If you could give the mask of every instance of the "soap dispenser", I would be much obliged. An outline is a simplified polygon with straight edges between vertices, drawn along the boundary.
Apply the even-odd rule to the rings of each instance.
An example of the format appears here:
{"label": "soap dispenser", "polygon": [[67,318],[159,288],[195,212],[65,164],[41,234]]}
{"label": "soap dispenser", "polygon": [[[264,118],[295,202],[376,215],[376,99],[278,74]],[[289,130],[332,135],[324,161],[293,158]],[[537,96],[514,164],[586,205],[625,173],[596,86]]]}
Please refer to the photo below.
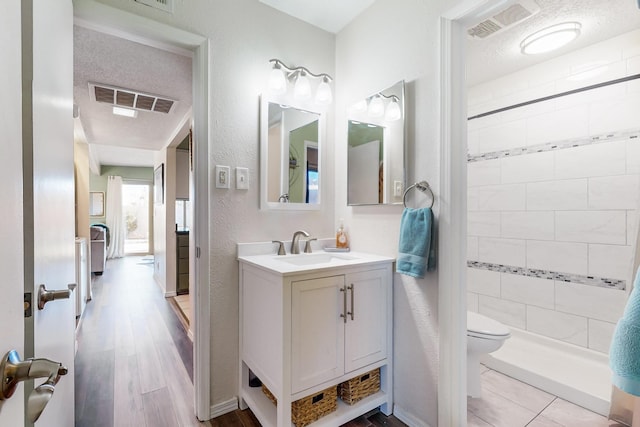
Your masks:
{"label": "soap dispenser", "polygon": [[340,224],[336,232],[336,248],[345,249],[349,248],[349,245],[347,233],[344,227],[344,220],[340,218]]}

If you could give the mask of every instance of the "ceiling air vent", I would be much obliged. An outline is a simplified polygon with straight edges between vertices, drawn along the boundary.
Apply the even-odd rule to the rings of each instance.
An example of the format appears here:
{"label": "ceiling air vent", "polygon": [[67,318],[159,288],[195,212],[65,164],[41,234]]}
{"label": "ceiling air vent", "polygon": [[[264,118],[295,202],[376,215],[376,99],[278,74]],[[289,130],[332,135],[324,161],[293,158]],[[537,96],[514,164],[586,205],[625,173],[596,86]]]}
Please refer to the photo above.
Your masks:
{"label": "ceiling air vent", "polygon": [[520,2],[513,4],[488,18],[471,28],[467,30],[469,37],[473,39],[484,39],[496,33],[523,21],[538,13],[541,10],[534,0],[520,0]]}
{"label": "ceiling air vent", "polygon": [[133,0],[138,3],[139,3],[158,9],[166,12],[173,13],[173,0]]}
{"label": "ceiling air vent", "polygon": [[134,90],[105,85],[94,83],[89,83],[90,96],[94,101],[143,111],[150,111],[168,114],[177,101],[164,97],[138,92]]}

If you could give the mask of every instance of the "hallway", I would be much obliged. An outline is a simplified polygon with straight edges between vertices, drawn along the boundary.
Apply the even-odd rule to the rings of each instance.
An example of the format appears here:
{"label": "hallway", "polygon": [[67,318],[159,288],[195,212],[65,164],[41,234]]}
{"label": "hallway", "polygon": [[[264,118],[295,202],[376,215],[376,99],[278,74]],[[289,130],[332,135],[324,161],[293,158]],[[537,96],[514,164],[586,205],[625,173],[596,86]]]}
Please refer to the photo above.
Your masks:
{"label": "hallway", "polygon": [[87,305],[77,335],[75,417],[77,427],[100,427],[147,426],[151,427],[206,426],[211,424],[198,422],[193,411],[192,356],[192,345],[175,313],[153,280],[153,263],[144,262],[142,257],[128,257],[108,261],[106,270],[102,276],[96,276],[93,281],[93,299]]}

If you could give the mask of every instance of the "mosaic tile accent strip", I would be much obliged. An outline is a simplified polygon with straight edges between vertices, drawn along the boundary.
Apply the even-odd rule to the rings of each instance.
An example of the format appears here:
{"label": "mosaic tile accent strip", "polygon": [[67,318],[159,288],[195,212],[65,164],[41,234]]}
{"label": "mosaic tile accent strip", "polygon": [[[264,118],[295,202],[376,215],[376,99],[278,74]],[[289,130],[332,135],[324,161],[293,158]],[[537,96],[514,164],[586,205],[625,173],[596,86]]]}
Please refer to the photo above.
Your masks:
{"label": "mosaic tile accent strip", "polygon": [[622,280],[572,274],[536,269],[489,263],[474,261],[467,261],[467,266],[473,268],[524,276],[567,282],[592,286],[622,290],[626,290],[626,281]]}
{"label": "mosaic tile accent strip", "polygon": [[507,150],[504,150],[474,155],[468,154],[467,162],[475,162],[516,156],[558,150],[566,149],[595,144],[600,143],[634,139],[640,141],[640,130],[633,130],[631,131],[622,131],[609,133],[583,138],[578,138],[563,140]]}

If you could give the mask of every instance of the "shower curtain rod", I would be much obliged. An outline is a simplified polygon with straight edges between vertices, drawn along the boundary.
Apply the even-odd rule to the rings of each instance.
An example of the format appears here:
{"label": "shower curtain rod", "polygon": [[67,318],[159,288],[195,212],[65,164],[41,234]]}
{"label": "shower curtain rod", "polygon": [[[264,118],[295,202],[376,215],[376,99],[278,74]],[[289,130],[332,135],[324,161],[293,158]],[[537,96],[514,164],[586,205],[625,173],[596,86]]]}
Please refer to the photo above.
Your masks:
{"label": "shower curtain rod", "polygon": [[468,118],[468,121],[484,117],[502,112],[521,107],[557,98],[590,90],[626,82],[640,78],[640,74],[633,75],[596,84],[552,95],[547,96],[501,108],[473,116]]}

